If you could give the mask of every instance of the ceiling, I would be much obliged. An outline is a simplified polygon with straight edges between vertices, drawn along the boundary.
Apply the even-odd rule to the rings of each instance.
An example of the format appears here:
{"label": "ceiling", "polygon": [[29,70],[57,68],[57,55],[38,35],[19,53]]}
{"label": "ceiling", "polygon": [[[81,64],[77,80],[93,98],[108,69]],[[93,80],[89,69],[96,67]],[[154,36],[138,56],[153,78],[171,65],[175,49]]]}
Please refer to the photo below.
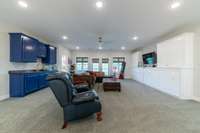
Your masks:
{"label": "ceiling", "polygon": [[[104,41],[103,48],[109,50],[118,50],[124,45],[128,51],[142,46],[164,34],[182,25],[200,22],[200,0],[181,0],[181,7],[175,10],[171,10],[169,7],[173,0],[103,0],[105,6],[100,10],[95,7],[96,0],[25,0],[28,4],[28,8],[26,9],[21,8],[18,4],[18,0],[0,0],[0,21],[3,22],[17,25],[25,29],[33,32],[48,39],[49,40],[54,43],[66,45],[69,48],[74,50],[77,45],[82,49],[94,50],[98,48],[97,41],[98,36],[102,36]],[[135,41],[131,39],[135,35],[139,36],[139,40]],[[70,39],[65,40],[61,39],[64,34]]]}

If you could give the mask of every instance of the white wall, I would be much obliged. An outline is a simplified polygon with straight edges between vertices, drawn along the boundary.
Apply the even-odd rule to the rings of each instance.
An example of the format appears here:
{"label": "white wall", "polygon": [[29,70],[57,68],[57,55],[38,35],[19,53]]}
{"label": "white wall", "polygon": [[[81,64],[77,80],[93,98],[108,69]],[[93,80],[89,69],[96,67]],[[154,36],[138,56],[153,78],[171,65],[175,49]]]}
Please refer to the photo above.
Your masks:
{"label": "white wall", "polygon": [[152,52],[156,52],[157,50],[157,45],[155,44],[153,45],[152,45],[145,47],[140,50],[141,52],[141,54],[151,53]]}
{"label": "white wall", "polygon": [[141,60],[141,52],[137,51],[138,52],[134,52],[131,57],[132,58],[131,63],[132,61],[132,68],[137,68],[138,67],[140,62],[142,63]]}
{"label": "white wall", "polygon": [[[30,32],[28,32],[23,29],[19,28],[19,27],[7,24],[0,23],[0,47],[1,45],[0,52],[0,68],[1,66],[0,73],[0,100],[4,99],[9,97],[9,78],[8,71],[11,70],[23,70],[34,69],[36,65],[36,63],[12,63],[9,61],[10,53],[10,46],[9,37],[8,33],[11,32],[22,32],[31,36],[34,36],[34,34]],[[44,41],[44,39],[40,38],[39,39]]]}
{"label": "white wall", "polygon": [[58,70],[61,71],[69,72],[70,68],[70,66],[68,60],[68,59],[72,59],[71,56],[71,51],[65,47],[61,45],[57,45],[58,54],[57,55],[57,62]]}
{"label": "white wall", "polygon": [[125,57],[126,59],[126,64],[127,62],[125,73],[125,78],[132,78],[131,73],[132,64],[131,57],[131,52],[125,51],[83,51],[79,50],[81,51],[73,51],[72,54],[73,59],[73,63],[75,63],[76,57],[89,57],[89,69],[92,70],[92,66],[91,61],[92,58],[98,58],[100,59],[105,58],[109,58],[109,62],[110,72],[112,71],[112,58],[115,57]]}
{"label": "white wall", "polygon": [[196,100],[200,101],[200,28],[197,28],[194,32],[195,34],[194,45],[195,43],[194,48],[194,96],[196,99]]}

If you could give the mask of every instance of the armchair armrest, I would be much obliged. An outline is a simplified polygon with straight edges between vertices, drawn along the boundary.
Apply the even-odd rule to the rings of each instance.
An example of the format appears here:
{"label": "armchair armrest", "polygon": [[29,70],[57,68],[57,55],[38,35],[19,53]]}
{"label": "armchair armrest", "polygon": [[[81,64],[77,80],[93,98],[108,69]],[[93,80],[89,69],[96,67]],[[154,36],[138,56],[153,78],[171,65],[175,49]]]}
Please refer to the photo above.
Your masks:
{"label": "armchair armrest", "polygon": [[82,103],[94,101],[95,99],[99,99],[97,93],[94,91],[86,91],[88,92],[78,93],[76,94],[72,100],[72,103],[75,104],[82,104]]}
{"label": "armchair armrest", "polygon": [[78,93],[89,91],[91,89],[87,86],[89,85],[81,84],[83,85],[79,84],[81,85],[76,85],[74,86]]}
{"label": "armchair armrest", "polygon": [[82,89],[87,88],[89,92],[89,88],[90,89],[88,85],[84,84],[78,84],[80,85],[75,85],[73,86],[77,89]]}

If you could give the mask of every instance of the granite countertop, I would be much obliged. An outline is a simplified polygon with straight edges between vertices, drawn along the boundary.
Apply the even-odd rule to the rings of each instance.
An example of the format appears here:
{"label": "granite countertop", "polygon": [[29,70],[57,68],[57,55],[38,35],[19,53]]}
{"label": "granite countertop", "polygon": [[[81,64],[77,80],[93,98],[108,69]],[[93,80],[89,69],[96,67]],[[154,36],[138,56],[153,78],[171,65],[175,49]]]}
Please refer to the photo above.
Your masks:
{"label": "granite countertop", "polygon": [[57,72],[57,70],[50,71],[48,70],[12,70],[7,73],[12,74],[24,74],[28,73],[26,74],[31,73],[37,73],[48,72],[52,73],[50,72]]}

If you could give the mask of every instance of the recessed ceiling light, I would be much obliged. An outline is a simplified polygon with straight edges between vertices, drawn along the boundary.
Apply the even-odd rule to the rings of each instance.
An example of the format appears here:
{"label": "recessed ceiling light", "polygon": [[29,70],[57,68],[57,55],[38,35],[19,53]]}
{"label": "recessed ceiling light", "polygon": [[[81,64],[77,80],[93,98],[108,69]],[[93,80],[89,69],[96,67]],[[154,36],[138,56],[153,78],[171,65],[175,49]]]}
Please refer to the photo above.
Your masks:
{"label": "recessed ceiling light", "polygon": [[101,46],[99,46],[98,49],[101,50],[104,48]]}
{"label": "recessed ceiling light", "polygon": [[101,1],[97,1],[96,4],[97,9],[98,8],[102,8],[103,6],[103,2]]}
{"label": "recessed ceiling light", "polygon": [[136,40],[140,39],[139,38],[138,36],[135,36],[131,39]]}
{"label": "recessed ceiling light", "polygon": [[175,9],[181,6],[181,3],[179,2],[173,2],[171,5],[171,9]]}
{"label": "recessed ceiling light", "polygon": [[18,3],[21,7],[26,8],[28,7],[28,4],[24,1],[18,1]]}
{"label": "recessed ceiling light", "polygon": [[124,45],[123,47],[122,45],[121,50],[125,50],[126,49]]}
{"label": "recessed ceiling light", "polygon": [[62,36],[63,40],[67,40],[69,38],[66,36]]}
{"label": "recessed ceiling light", "polygon": [[76,50],[80,50],[80,47],[78,46],[76,46]]}

